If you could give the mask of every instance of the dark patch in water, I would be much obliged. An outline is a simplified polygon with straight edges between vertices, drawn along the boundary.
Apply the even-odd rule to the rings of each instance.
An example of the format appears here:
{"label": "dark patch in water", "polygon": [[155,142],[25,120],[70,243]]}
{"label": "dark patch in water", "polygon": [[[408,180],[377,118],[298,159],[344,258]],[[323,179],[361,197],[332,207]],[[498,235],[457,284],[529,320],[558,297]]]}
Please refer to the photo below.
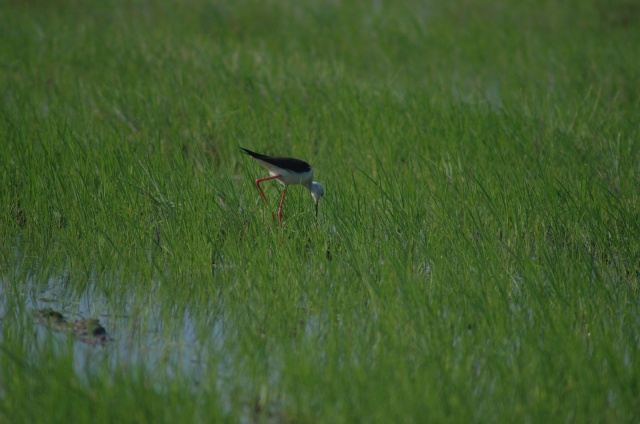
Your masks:
{"label": "dark patch in water", "polygon": [[107,333],[105,328],[100,324],[99,320],[94,318],[75,320],[73,323],[66,320],[63,314],[51,308],[44,308],[35,312],[36,317],[43,323],[55,331],[62,332],[72,335],[76,339],[84,343],[92,345],[103,345],[114,340]]}

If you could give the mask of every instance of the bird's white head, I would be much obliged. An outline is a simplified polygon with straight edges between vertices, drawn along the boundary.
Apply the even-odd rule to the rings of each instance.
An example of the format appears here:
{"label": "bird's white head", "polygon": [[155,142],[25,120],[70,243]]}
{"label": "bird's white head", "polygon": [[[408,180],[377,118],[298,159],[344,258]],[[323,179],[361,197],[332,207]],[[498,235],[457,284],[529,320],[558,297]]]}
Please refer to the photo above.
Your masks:
{"label": "bird's white head", "polygon": [[311,189],[310,187],[311,194],[315,203],[317,204],[319,200],[324,194],[324,189],[318,182],[314,181],[311,184]]}
{"label": "bird's white head", "polygon": [[318,215],[318,202],[320,198],[324,195],[324,190],[322,186],[318,183],[314,181],[311,184],[310,191],[314,201],[315,205],[316,219]]}

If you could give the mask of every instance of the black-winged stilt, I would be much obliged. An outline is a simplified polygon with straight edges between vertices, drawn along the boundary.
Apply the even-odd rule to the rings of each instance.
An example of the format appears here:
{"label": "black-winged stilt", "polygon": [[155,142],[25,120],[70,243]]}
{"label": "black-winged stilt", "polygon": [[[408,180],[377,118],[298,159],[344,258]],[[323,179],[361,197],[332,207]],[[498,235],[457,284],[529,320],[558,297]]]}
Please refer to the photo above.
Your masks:
{"label": "black-winged stilt", "polygon": [[310,165],[306,162],[298,159],[282,157],[271,157],[257,153],[244,148],[241,148],[246,154],[252,157],[269,171],[270,176],[258,179],[255,182],[265,202],[268,204],[267,198],[260,186],[261,182],[273,179],[276,179],[284,186],[278,211],[278,214],[281,224],[283,216],[282,209],[286,192],[287,185],[293,185],[297,184],[302,185],[310,191],[315,204],[316,214],[316,218],[318,213],[318,201],[324,194],[324,189],[319,183],[313,180],[313,171]]}

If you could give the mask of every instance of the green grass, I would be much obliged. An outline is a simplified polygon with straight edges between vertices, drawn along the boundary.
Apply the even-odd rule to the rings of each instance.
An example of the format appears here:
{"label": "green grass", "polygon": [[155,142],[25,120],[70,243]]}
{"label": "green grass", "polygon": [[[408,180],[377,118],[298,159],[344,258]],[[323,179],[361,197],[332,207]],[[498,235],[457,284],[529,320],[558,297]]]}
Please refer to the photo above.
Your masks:
{"label": "green grass", "polygon": [[[0,9],[0,422],[637,422],[640,418],[640,68],[640,8],[629,0],[369,2],[256,1],[6,1]],[[252,181],[266,173],[237,147],[307,159],[326,190],[317,222],[309,193],[296,186],[288,191],[283,229],[271,220],[281,188],[268,184],[266,207]],[[69,317],[98,317],[115,341],[104,347],[88,346],[44,327],[33,315],[41,307],[53,307]]]}

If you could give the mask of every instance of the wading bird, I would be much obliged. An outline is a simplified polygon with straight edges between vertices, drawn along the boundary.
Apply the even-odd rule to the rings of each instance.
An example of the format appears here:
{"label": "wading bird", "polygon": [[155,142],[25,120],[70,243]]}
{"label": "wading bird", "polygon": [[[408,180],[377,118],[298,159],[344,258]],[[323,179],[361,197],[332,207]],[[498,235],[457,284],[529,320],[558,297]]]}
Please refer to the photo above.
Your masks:
{"label": "wading bird", "polygon": [[305,187],[310,191],[315,204],[316,218],[318,214],[318,201],[324,194],[324,189],[319,183],[313,180],[313,171],[310,165],[306,162],[298,159],[282,157],[272,157],[253,152],[245,148],[241,148],[246,154],[252,157],[269,171],[270,176],[258,179],[255,182],[265,202],[268,204],[267,198],[260,186],[261,182],[274,179],[278,180],[284,187],[278,211],[278,215],[281,223],[283,218],[282,208],[284,201],[287,186],[299,184]]}

